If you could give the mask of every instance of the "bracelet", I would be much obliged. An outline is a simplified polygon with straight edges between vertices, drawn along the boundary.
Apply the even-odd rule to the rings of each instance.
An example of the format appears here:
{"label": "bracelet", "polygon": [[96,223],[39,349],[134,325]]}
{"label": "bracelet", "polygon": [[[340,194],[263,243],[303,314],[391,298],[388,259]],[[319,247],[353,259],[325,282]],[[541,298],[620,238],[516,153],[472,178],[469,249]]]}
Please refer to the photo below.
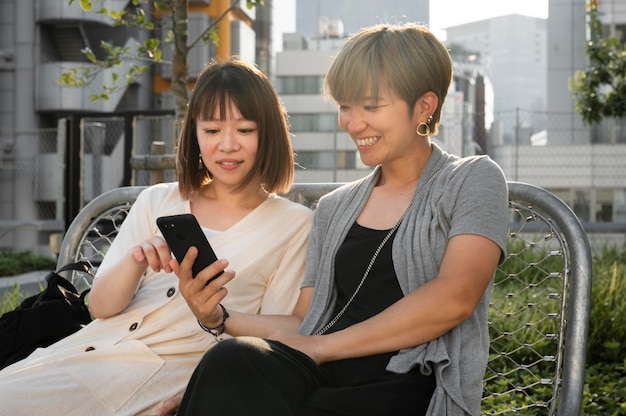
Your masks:
{"label": "bracelet", "polygon": [[223,314],[223,318],[221,323],[217,327],[211,328],[207,327],[198,320],[197,321],[200,327],[205,331],[216,337],[215,338],[219,341],[223,340],[223,335],[225,331],[225,323],[227,318],[229,318],[229,315],[227,311],[224,306],[220,302],[219,306],[221,307]]}

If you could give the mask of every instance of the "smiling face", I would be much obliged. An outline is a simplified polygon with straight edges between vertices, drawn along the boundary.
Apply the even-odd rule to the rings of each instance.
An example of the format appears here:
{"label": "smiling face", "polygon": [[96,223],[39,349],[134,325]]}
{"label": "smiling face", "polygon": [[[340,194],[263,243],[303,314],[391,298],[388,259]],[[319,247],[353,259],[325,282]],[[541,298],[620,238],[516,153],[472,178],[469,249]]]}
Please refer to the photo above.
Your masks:
{"label": "smiling face", "polygon": [[415,127],[418,123],[419,111],[410,111],[408,104],[391,91],[384,83],[380,82],[377,97],[365,96],[353,103],[339,103],[339,123],[342,128],[347,131],[357,146],[363,163],[370,166],[387,164],[413,157],[420,152],[427,140],[419,140],[415,131]]}
{"label": "smiling face", "polygon": [[[240,191],[251,186],[262,186],[263,190],[272,193],[289,191],[294,173],[294,157],[289,134],[286,112],[269,78],[255,66],[235,58],[224,61],[213,61],[207,64],[196,80],[182,124],[176,151],[176,173],[181,194],[185,198],[189,198],[213,179],[212,175],[220,175],[216,180],[239,181],[239,186],[232,191]],[[231,144],[225,143],[220,147],[210,145],[222,138],[225,131],[229,131]],[[208,168],[198,165],[199,156],[203,158]],[[220,162],[216,162],[216,155],[229,155]]]}
{"label": "smiling face", "polygon": [[[244,118],[234,103],[230,102],[225,108],[225,114],[220,114],[220,105],[216,108],[215,112],[207,121],[200,116],[196,121],[196,133],[201,156],[204,165],[211,174],[213,185],[223,185],[230,188],[238,188],[253,168],[257,155],[259,141],[258,136],[258,126],[256,122]],[[261,180],[252,185],[257,187]]]}
{"label": "smiling face", "polygon": [[425,119],[416,119],[415,129],[419,122],[425,122],[432,116],[429,126],[431,135],[436,135],[442,108],[452,77],[452,62],[446,47],[425,27],[413,24],[404,25],[378,25],[363,30],[346,41],[338,53],[326,74],[324,86],[325,94],[340,104],[359,104],[365,96],[377,97],[379,93],[389,98],[389,94],[382,91],[386,88],[394,92],[396,101],[403,101],[412,109],[426,94],[433,94],[437,99],[436,106],[431,108]]}

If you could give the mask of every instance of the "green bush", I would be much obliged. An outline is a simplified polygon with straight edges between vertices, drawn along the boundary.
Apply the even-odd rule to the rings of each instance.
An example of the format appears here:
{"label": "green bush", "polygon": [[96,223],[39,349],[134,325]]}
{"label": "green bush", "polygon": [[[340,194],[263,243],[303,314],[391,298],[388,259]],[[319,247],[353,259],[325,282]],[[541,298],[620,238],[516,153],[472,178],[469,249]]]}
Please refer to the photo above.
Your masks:
{"label": "green bush", "polygon": [[[34,254],[28,251],[0,251],[0,279],[4,276],[9,276],[42,270],[55,270],[57,261],[51,258]],[[0,300],[0,315],[6,312],[13,310],[24,299],[25,295],[20,289],[19,285],[15,284],[12,289],[5,292]]]}
{"label": "green bush", "polygon": [[587,360],[583,404],[581,414],[591,416],[626,416],[626,248],[606,247],[593,255],[593,274],[589,337],[587,348]]}
{"label": "green bush", "polygon": [[25,297],[21,291],[19,285],[15,284],[11,290],[4,293],[0,302],[0,315],[10,311],[14,310]]}
{"label": "green bush", "polygon": [[581,414],[587,416],[622,416],[626,415],[626,363],[602,362],[598,362],[587,366],[586,371],[586,381],[583,394],[582,410]]}
{"label": "green bush", "polygon": [[622,364],[626,359],[626,248],[606,247],[603,250],[593,255],[593,275],[590,325],[588,345],[588,363],[593,364],[607,362]]}
{"label": "green bush", "polygon": [[53,270],[56,266],[56,260],[52,258],[34,254],[28,251],[7,251],[5,252],[0,252],[0,277],[5,276],[11,276],[28,272],[42,270]]}

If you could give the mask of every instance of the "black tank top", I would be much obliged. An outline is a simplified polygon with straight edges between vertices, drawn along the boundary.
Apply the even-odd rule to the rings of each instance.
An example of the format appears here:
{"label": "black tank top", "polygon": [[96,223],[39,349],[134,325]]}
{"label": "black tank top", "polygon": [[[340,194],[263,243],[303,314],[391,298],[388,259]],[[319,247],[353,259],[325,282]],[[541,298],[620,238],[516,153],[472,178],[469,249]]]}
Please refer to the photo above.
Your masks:
{"label": "black tank top", "polygon": [[[385,244],[376,259],[364,283],[355,298],[341,317],[326,333],[340,330],[374,316],[403,297],[393,265],[392,254],[392,245],[395,235],[395,231]],[[367,228],[355,223],[351,228],[337,253],[335,260],[335,282],[338,293],[338,298],[333,317],[340,311],[353,294],[357,286],[361,280],[376,249],[390,230],[375,230]],[[338,385],[351,385],[366,378],[383,373],[391,357],[397,353],[397,351],[370,356],[336,361],[322,365],[330,371]]]}

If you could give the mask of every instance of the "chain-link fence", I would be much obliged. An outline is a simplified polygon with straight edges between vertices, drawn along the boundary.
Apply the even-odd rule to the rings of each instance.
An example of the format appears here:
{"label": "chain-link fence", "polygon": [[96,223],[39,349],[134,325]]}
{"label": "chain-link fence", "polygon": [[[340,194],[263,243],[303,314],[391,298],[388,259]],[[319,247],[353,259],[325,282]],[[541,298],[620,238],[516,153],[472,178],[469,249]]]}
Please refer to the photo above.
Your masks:
{"label": "chain-link fence", "polygon": [[[173,155],[175,150],[175,141],[177,136],[176,121],[175,116],[170,115],[160,116],[139,116],[135,118],[133,125],[133,156],[138,157],[153,154],[153,143],[158,142],[163,144],[159,151],[163,154]],[[138,166],[134,167],[132,171],[132,183],[135,185],[148,185],[153,182],[151,175],[153,171],[149,163],[145,163],[145,168]],[[173,162],[166,164],[172,167],[160,170],[163,174],[161,180],[166,182],[175,180],[175,173],[173,167]]]}
{"label": "chain-link fence", "polygon": [[1,162],[0,167],[0,249],[19,247],[47,247],[49,243],[49,236],[56,232],[62,232],[64,224],[62,219],[63,189],[63,172],[59,170],[59,166],[63,166],[63,145],[59,146],[58,129],[52,128],[29,131],[14,131],[4,130],[0,131]]}
{"label": "chain-link fence", "polygon": [[81,179],[83,183],[82,187],[83,205],[103,192],[123,185],[123,178],[124,166],[127,162],[124,158],[125,132],[125,119],[121,117],[108,117],[104,118],[91,117],[81,119],[80,126],[82,149],[82,168]]}

